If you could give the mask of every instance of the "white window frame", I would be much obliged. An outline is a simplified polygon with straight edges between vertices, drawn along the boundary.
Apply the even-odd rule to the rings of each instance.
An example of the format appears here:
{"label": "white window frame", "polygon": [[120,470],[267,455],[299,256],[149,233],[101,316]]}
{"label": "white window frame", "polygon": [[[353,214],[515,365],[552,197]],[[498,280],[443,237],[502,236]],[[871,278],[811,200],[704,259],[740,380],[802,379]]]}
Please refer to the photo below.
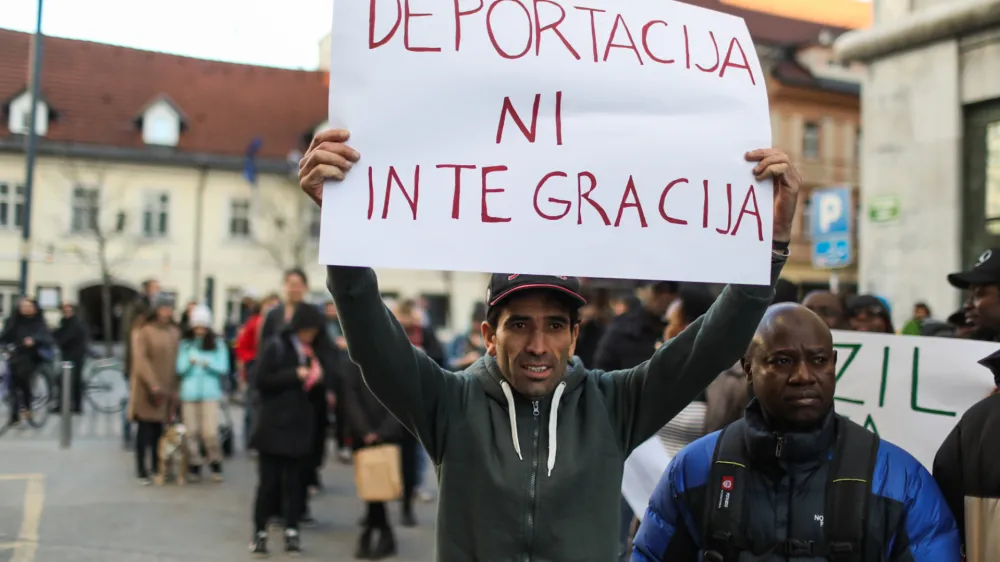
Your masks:
{"label": "white window frame", "polygon": [[[26,91],[9,103],[9,114],[8,127],[12,134],[28,134],[30,130],[29,125],[31,113],[31,93]],[[48,106],[45,101],[39,99],[36,106],[37,110],[35,129],[36,134],[40,136],[46,136],[48,125]]]}
{"label": "white window frame", "polygon": [[243,289],[230,287],[226,289],[225,296],[225,322],[228,324],[238,325],[239,323],[244,292]]}
{"label": "white window frame", "polygon": [[0,181],[0,230],[20,232],[24,222],[25,190],[25,184],[5,181]]}
{"label": "white window frame", "polygon": [[0,321],[6,320],[10,315],[14,309],[20,295],[17,282],[9,281],[0,281]]}
{"label": "white window frame", "polygon": [[[73,185],[70,196],[70,232],[74,234],[92,234],[99,225],[101,209],[101,188],[84,185]],[[86,226],[79,224],[77,212],[84,213],[88,213],[91,215],[89,219],[90,226]],[[78,207],[79,200],[77,196],[81,196],[81,192],[86,192],[88,195],[82,196],[92,200],[88,202],[86,208]],[[84,217],[80,217],[81,220],[88,220]]]}
{"label": "white window frame", "polygon": [[171,195],[169,191],[162,190],[146,192],[143,197],[141,217],[141,221],[139,226],[142,237],[151,239],[168,237],[170,233],[171,205]]}
{"label": "white window frame", "polygon": [[[239,240],[244,240],[249,239],[252,235],[252,223],[251,219],[252,211],[252,203],[250,198],[240,197],[230,198],[229,207],[229,218],[226,231],[230,239]],[[245,232],[238,231],[234,228],[237,220],[242,220],[246,223]],[[237,207],[245,208],[245,216],[240,217],[244,212]]]}
{"label": "white window frame", "polygon": [[144,112],[142,120],[142,132],[143,140],[147,145],[170,146],[178,146],[181,124],[181,115],[166,101],[160,100],[153,104]]}
{"label": "white window frame", "polygon": [[819,159],[821,154],[822,146],[822,123],[818,121],[806,121],[803,123],[802,146],[802,154],[804,158],[812,160]]}

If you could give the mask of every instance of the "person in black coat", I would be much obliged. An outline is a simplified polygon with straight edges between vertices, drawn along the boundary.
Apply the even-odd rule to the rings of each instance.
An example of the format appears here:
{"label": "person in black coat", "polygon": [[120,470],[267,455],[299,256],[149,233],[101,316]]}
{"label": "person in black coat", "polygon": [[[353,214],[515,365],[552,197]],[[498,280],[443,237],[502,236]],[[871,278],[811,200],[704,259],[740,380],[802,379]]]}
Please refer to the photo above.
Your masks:
{"label": "person in black coat", "polygon": [[315,307],[304,303],[296,306],[292,319],[278,334],[266,342],[257,362],[255,386],[260,398],[260,412],[250,443],[258,453],[259,478],[254,511],[254,535],[251,549],[254,554],[265,554],[267,550],[267,522],[272,513],[281,513],[284,519],[286,552],[300,552],[298,528],[305,500],[305,478],[310,467],[315,447],[316,415],[315,388],[322,388],[323,375],[334,367],[315,346],[317,335],[325,329],[324,315]]}
{"label": "person in black coat", "polygon": [[[71,383],[72,387],[69,391],[71,396],[71,413],[76,414],[82,413],[82,392],[83,388],[82,373],[86,359],[89,342],[89,331],[86,324],[80,317],[77,311],[77,307],[65,302],[62,307],[63,316],[53,334],[55,341],[58,346],[62,360],[72,362]],[[55,383],[61,383],[61,377]]]}
{"label": "person in black coat", "polygon": [[18,303],[18,307],[8,319],[0,332],[0,345],[13,346],[8,361],[10,384],[10,425],[17,425],[21,419],[28,421],[31,415],[32,396],[31,387],[33,376],[44,363],[52,360],[55,352],[55,343],[35,301],[24,296]]}
{"label": "person in black coat", "polygon": [[[352,446],[355,451],[376,445],[388,443],[401,444],[407,432],[394,416],[388,412],[363,381],[360,369],[352,362],[344,367],[342,375],[342,391],[341,398],[352,439]],[[396,545],[389,519],[385,502],[367,502],[367,516],[362,520],[364,528],[360,537],[355,557],[361,559],[379,559],[394,555],[396,551]],[[378,542],[372,548],[372,538],[378,531]]]}

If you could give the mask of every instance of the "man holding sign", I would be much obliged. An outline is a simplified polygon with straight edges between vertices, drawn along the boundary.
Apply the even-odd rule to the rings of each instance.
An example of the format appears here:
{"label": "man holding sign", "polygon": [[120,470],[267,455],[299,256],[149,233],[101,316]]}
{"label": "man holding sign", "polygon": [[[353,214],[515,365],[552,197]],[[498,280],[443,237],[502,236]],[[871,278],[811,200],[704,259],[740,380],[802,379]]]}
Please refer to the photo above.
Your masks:
{"label": "man holding sign", "polygon": [[[743,354],[774,295],[773,287],[787,258],[792,224],[801,181],[786,154],[768,148],[744,154],[758,180],[773,182],[773,248],[770,254],[771,286],[729,285],[708,312],[636,368],[608,373],[585,369],[573,355],[579,330],[580,284],[574,277],[494,273],[487,291],[487,320],[481,327],[488,354],[463,372],[449,373],[412,346],[403,329],[384,305],[373,269],[361,267],[328,266],[328,286],[337,306],[350,354],[373,393],[421,441],[437,466],[441,492],[437,528],[437,560],[452,562],[467,560],[608,561],[617,558],[621,483],[624,460],[636,446],[647,440]],[[343,129],[319,132],[300,164],[300,186],[311,199],[322,206],[324,181],[342,180],[362,155],[345,144],[350,134]],[[483,240],[486,251],[505,240]]]}

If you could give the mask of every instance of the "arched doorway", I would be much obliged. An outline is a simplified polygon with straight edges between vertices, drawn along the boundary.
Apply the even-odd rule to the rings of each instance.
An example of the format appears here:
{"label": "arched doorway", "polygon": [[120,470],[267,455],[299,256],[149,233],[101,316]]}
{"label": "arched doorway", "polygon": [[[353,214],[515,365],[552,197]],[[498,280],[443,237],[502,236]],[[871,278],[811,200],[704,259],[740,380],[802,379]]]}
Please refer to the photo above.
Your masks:
{"label": "arched doorway", "polygon": [[[108,341],[105,338],[102,317],[103,304],[102,291],[102,283],[98,281],[82,284],[78,290],[78,301],[80,312],[90,331],[91,341],[98,342]],[[139,291],[133,285],[114,279],[111,289],[111,332],[109,340],[115,342],[121,341],[122,335],[122,319],[126,308],[130,302],[137,298]]]}

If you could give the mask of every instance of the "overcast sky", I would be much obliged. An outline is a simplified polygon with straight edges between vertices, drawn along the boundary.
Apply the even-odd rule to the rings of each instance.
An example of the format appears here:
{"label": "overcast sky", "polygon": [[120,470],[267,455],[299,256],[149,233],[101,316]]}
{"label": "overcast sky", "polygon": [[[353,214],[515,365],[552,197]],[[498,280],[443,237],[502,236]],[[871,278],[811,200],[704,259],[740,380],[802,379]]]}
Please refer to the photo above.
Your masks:
{"label": "overcast sky", "polygon": [[[279,67],[314,69],[318,62],[318,42],[329,30],[332,20],[333,0],[175,0],[155,2],[151,0],[44,0],[43,31],[48,35],[86,40],[202,58]],[[30,32],[34,30],[38,0],[0,0],[0,27]]]}

